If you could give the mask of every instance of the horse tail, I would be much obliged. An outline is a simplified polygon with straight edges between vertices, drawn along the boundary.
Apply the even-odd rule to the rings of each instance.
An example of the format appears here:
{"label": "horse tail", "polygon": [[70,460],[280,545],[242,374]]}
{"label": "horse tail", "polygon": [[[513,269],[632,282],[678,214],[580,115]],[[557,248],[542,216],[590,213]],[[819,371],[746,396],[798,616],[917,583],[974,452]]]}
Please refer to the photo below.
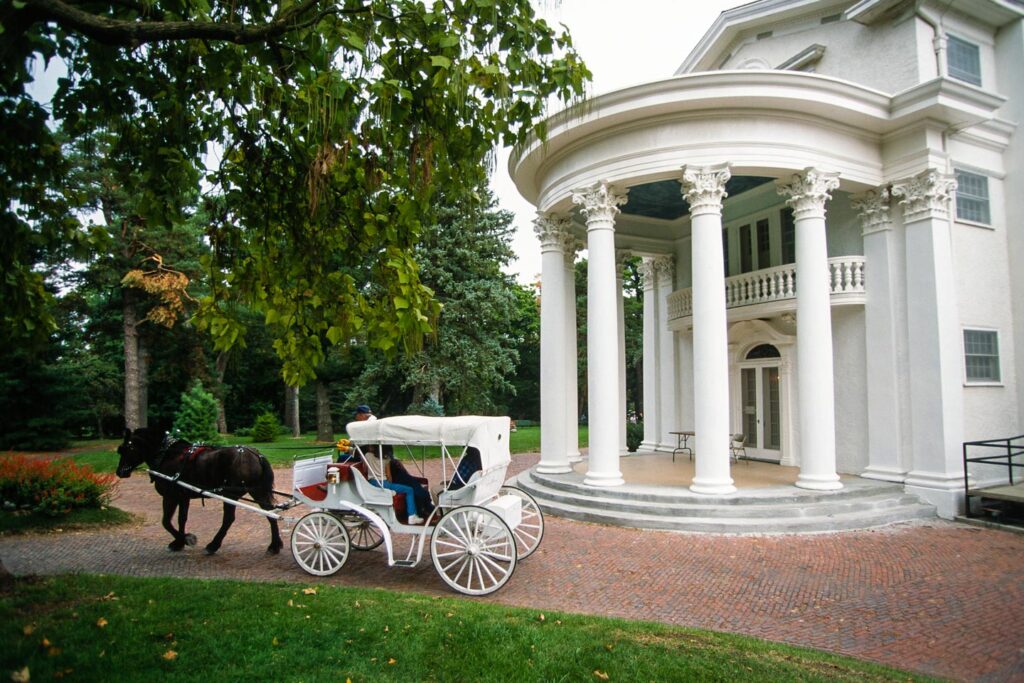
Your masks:
{"label": "horse tail", "polygon": [[266,503],[261,503],[262,509],[270,509],[274,507],[273,498],[274,476],[273,469],[268,459],[261,453],[257,453],[262,469],[260,480],[260,497],[265,499]]}

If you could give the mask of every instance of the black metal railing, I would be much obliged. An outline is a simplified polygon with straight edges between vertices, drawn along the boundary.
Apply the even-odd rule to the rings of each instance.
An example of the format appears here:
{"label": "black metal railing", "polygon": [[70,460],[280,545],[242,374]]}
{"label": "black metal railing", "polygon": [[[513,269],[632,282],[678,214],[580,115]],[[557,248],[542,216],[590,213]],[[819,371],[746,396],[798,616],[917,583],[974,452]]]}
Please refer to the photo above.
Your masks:
{"label": "black metal railing", "polygon": [[[1015,457],[1024,455],[1024,434],[1016,436],[1000,439],[982,440],[963,443],[964,482],[965,488],[965,508],[967,517],[972,517],[970,501],[971,496],[977,496],[984,497],[983,489],[972,490],[969,482],[968,463],[981,463],[993,465],[1005,465],[1007,469],[1007,478],[1010,486],[1014,486],[1014,468],[1024,468],[1024,460],[1014,461]],[[978,454],[979,450],[985,454],[969,457],[969,452]]]}

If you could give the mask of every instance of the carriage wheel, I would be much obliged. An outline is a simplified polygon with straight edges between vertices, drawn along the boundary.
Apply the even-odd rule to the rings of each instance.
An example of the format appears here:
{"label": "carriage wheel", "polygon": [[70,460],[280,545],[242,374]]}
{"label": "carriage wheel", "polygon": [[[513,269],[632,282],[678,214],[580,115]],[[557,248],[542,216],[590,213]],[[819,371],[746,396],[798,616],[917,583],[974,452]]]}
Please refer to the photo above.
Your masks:
{"label": "carriage wheel", "polygon": [[470,595],[486,595],[499,589],[508,581],[514,571],[517,559],[515,538],[505,522],[495,513],[487,509],[474,506],[465,506],[454,509],[443,517],[434,529],[431,540],[431,556],[435,568],[445,582],[456,591]]}
{"label": "carriage wheel", "polygon": [[376,525],[367,519],[359,515],[345,515],[340,518],[342,523],[346,528],[350,537],[352,547],[357,550],[364,551],[372,550],[383,543],[384,536]]}
{"label": "carriage wheel", "polygon": [[334,574],[344,565],[350,554],[350,541],[348,531],[342,523],[331,514],[323,512],[312,512],[301,518],[291,532],[291,548],[294,559],[308,573],[319,576],[326,576]]}
{"label": "carriage wheel", "polygon": [[542,539],[544,531],[544,519],[543,514],[536,501],[531,495],[515,487],[505,486],[500,489],[499,495],[513,495],[521,499],[521,522],[513,531],[516,541],[518,559],[522,560],[531,555],[538,547]]}

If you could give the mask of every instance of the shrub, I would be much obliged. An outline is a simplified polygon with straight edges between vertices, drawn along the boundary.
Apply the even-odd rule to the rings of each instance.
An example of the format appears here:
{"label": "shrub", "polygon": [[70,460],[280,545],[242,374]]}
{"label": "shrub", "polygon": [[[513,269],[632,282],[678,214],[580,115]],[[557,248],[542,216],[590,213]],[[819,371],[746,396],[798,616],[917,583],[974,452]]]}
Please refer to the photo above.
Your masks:
{"label": "shrub", "polygon": [[203,389],[202,383],[197,378],[186,392],[181,395],[181,404],[174,421],[173,432],[177,437],[194,442],[216,443],[219,439],[217,428],[218,405],[214,396]]}
{"label": "shrub", "polygon": [[108,504],[115,489],[116,479],[112,474],[102,475],[95,473],[91,467],[77,465],[71,459],[31,460],[22,455],[0,456],[0,496],[5,510],[25,509],[51,516],[58,516],[79,508],[98,508]]}
{"label": "shrub", "polygon": [[412,415],[435,416],[445,416],[444,407],[431,397],[428,397],[421,402],[412,404],[407,409],[408,414]]}
{"label": "shrub", "polygon": [[636,452],[643,440],[644,430],[642,422],[627,422],[626,427],[626,436],[627,450],[630,452]]}
{"label": "shrub", "polygon": [[251,434],[254,442],[272,442],[277,438],[280,428],[280,426],[275,415],[270,412],[263,412],[256,420],[251,431]]}

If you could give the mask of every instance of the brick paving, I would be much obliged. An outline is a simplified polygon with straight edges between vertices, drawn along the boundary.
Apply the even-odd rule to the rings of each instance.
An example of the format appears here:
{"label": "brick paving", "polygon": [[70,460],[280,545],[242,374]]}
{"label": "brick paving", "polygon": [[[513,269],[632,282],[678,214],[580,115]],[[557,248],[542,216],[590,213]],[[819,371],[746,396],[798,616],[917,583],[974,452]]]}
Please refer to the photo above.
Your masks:
{"label": "brick paving", "polygon": [[[839,653],[941,677],[972,681],[1024,681],[1024,536],[937,520],[892,526],[879,530],[795,536],[738,536],[687,534],[607,527],[549,517],[541,549],[521,564],[505,588],[484,600],[531,608],[624,617],[742,634]],[[303,573],[286,550],[274,558],[263,554],[270,537],[265,519],[242,510],[218,555],[207,557],[200,551],[219,526],[221,504],[193,505],[188,528],[199,536],[199,545],[176,554],[165,550],[170,538],[159,525],[159,500],[144,475],[122,481],[115,505],[145,517],[141,525],[107,531],[73,532],[0,538],[0,559],[16,575],[76,572],[293,582],[382,588],[451,596],[427,559],[414,569],[387,568],[383,550],[354,554],[338,575],[320,579]],[[536,456],[515,456],[510,476],[536,463]],[[277,470],[278,490],[288,490],[291,471]]]}

